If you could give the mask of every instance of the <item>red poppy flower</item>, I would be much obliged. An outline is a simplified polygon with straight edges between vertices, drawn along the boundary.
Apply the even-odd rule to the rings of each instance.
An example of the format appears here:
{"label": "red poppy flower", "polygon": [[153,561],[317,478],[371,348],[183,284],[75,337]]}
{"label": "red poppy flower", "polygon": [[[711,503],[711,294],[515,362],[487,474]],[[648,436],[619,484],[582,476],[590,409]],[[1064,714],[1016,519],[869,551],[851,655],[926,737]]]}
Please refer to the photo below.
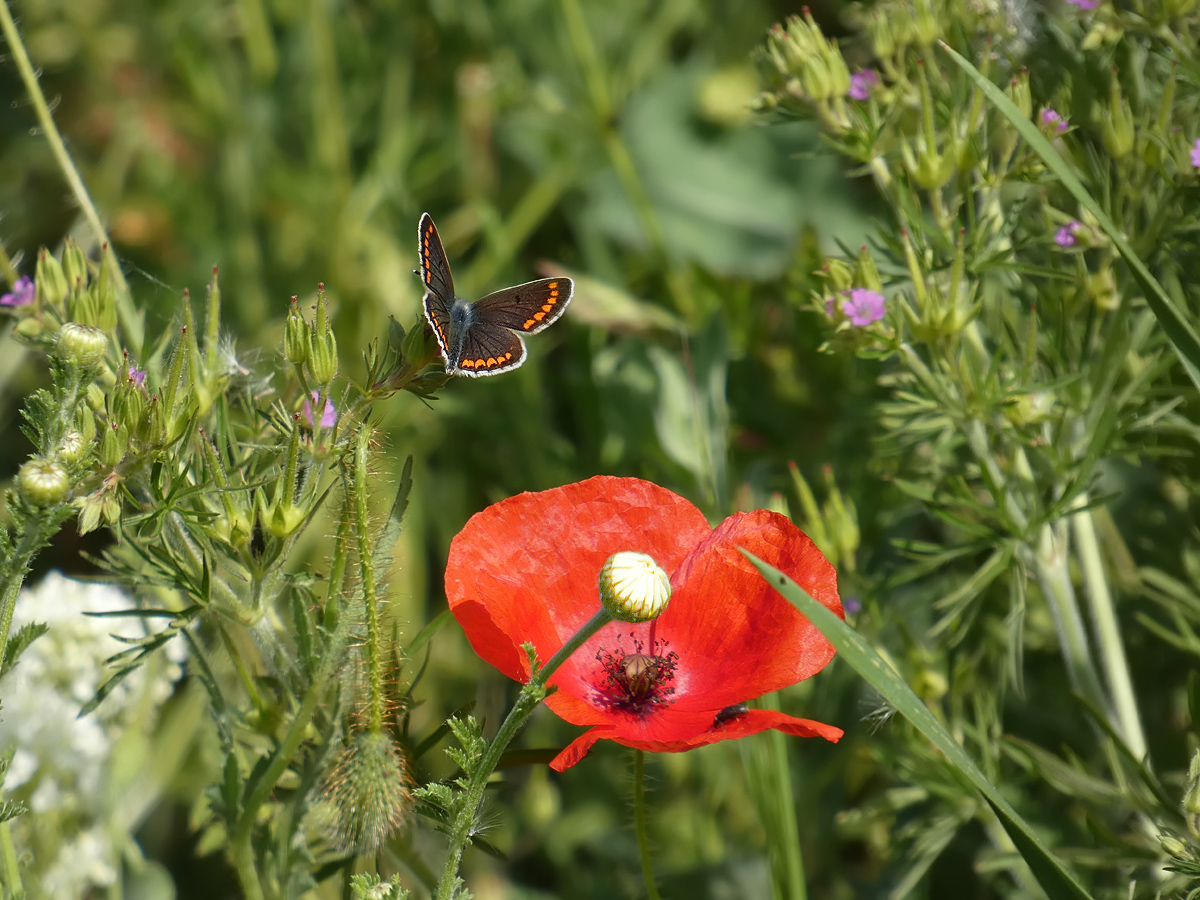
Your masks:
{"label": "red poppy flower", "polygon": [[474,515],[452,542],[446,570],[446,589],[450,606],[476,653],[508,676],[523,683],[530,678],[529,662],[520,645],[530,641],[545,662],[600,609],[597,575],[610,555],[624,550],[648,554],[671,577],[671,602],[657,619],[642,624],[611,621],[574,653],[549,680],[557,689],[545,703],[564,720],[591,727],[550,763],[559,772],[579,761],[600,738],[648,751],[676,752],[773,728],[789,734],[839,740],[841,729],[769,710],[747,709],[744,702],[812,676],[828,663],[836,651],[817,629],[763,579],[737,548],[744,548],[783,571],[820,602],[842,616],[834,569],[812,542],[784,516],[763,510],[733,515],[712,530],[697,507],[669,491],[640,479],[600,476],[573,485],[509,498]]}

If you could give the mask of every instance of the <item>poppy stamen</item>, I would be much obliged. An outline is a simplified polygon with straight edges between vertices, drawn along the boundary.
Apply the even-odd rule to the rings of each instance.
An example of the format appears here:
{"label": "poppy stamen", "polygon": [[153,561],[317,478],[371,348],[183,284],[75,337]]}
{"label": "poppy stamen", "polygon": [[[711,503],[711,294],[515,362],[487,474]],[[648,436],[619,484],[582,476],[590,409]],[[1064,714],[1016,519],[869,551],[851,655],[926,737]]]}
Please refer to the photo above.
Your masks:
{"label": "poppy stamen", "polygon": [[604,676],[599,689],[608,707],[641,715],[666,701],[676,692],[673,685],[675,669],[679,656],[674,651],[666,652],[666,642],[655,641],[647,654],[641,641],[635,639],[632,653],[619,646],[615,653],[601,649],[596,656]]}

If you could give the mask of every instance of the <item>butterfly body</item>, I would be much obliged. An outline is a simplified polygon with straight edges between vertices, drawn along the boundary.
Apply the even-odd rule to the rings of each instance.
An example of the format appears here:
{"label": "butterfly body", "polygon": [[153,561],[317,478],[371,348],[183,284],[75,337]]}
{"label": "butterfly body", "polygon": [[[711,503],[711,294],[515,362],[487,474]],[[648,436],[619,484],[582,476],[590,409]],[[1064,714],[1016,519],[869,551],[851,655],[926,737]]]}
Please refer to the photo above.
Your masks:
{"label": "butterfly body", "polygon": [[573,295],[573,282],[566,277],[543,279],[497,291],[473,303],[455,295],[449,264],[432,218],[424,213],[419,224],[420,272],[425,289],[423,301],[424,312],[439,344],[447,373],[474,377],[496,374],[516,368],[525,361],[526,351],[522,335],[538,333],[560,318]]}

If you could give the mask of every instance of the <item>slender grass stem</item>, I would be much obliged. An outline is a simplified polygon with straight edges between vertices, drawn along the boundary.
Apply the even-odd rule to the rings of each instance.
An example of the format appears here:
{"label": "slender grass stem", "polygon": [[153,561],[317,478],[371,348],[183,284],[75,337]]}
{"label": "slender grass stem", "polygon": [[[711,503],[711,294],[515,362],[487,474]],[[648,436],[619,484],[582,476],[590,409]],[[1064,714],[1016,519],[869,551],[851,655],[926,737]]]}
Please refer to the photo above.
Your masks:
{"label": "slender grass stem", "polygon": [[[1110,694],[1117,727],[1132,755],[1139,760],[1145,759],[1147,747],[1111,592],[1104,570],[1093,517],[1091,511],[1080,511],[1071,518],[1084,586],[1087,596],[1100,659]],[[1087,492],[1081,492],[1074,505],[1079,510],[1089,502]]]}
{"label": "slender grass stem", "polygon": [[638,172],[632,156],[617,126],[617,116],[608,88],[603,64],[590,35],[578,0],[560,0],[571,47],[581,68],[588,87],[593,111],[610,161],[634,210],[647,240],[663,271],[676,310],[687,318],[694,310],[694,304],[679,274],[670,263],[664,233],[646,187]]}
{"label": "slender grass stem", "polygon": [[1099,709],[1108,711],[1110,706],[1104,694],[1092,657],[1069,570],[1065,521],[1046,525],[1041,528],[1038,544],[1033,553],[1037,577],[1052,614],[1071,685]]}
{"label": "slender grass stem", "polygon": [[636,748],[633,752],[634,758],[634,807],[636,832],[644,883],[648,900],[660,900],[660,895],[658,891],[654,875],[647,830],[645,795],[645,752]]}
{"label": "slender grass stem", "polygon": [[140,353],[144,334],[141,322],[133,307],[128,286],[106,231],[80,175],[55,124],[52,114],[11,13],[7,0],[0,0],[0,28],[7,42],[9,50],[34,109],[41,130],[86,219],[110,264],[115,284],[119,316],[126,338],[135,350]]}

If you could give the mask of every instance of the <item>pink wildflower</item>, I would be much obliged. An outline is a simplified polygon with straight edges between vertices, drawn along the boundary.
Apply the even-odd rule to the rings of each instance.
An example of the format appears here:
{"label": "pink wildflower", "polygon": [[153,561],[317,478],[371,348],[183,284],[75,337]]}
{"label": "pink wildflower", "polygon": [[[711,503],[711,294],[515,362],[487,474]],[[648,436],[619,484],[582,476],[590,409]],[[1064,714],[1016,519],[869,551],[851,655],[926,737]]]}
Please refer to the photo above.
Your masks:
{"label": "pink wildflower", "polygon": [[880,82],[879,75],[872,69],[866,69],[855,73],[851,76],[848,94],[852,99],[861,101],[868,99],[871,92]]}
{"label": "pink wildflower", "polygon": [[0,306],[20,307],[29,305],[33,303],[36,295],[36,287],[33,281],[27,276],[22,276],[13,284],[11,292],[0,295]]}
{"label": "pink wildflower", "polygon": [[849,318],[853,325],[861,327],[880,320],[884,317],[886,299],[879,293],[861,288],[855,288],[850,291],[850,297],[842,301],[842,310]]}

